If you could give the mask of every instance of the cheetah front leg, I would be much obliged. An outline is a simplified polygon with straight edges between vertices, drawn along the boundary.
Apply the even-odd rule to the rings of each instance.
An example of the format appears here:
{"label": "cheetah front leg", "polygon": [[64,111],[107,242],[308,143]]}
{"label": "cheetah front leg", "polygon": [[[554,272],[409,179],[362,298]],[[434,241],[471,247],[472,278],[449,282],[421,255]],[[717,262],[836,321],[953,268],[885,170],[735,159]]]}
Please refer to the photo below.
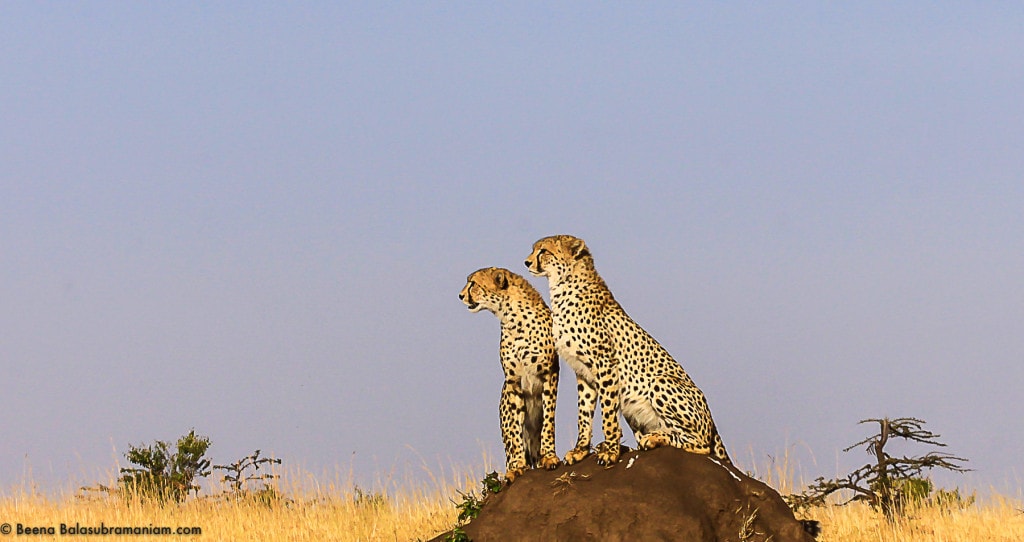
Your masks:
{"label": "cheetah front leg", "polygon": [[575,464],[591,454],[592,423],[596,404],[597,393],[596,388],[583,377],[577,374],[578,406],[578,438],[576,446],[566,454],[564,462],[568,465]]}
{"label": "cheetah front leg", "polygon": [[598,464],[610,467],[619,461],[621,450],[621,444],[622,432],[619,417],[621,406],[618,369],[610,359],[598,364],[596,375],[601,393],[602,428],[606,440],[597,446]]}
{"label": "cheetah front leg", "polygon": [[523,432],[525,413],[525,404],[518,380],[508,378],[503,385],[499,407],[502,436],[505,449],[506,461],[506,478],[509,483],[525,472],[527,466],[526,459],[526,452]]}
{"label": "cheetah front leg", "polygon": [[550,470],[557,468],[561,463],[555,448],[555,411],[559,376],[557,359],[553,363],[553,368],[543,379],[543,418],[541,434],[541,452],[540,466],[545,469]]}

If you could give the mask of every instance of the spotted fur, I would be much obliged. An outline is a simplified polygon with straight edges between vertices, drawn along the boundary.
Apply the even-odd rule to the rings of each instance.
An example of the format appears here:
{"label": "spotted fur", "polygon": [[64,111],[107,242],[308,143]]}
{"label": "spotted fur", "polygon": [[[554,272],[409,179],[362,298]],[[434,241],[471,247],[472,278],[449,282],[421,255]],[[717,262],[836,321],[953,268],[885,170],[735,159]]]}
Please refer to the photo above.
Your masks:
{"label": "spotted fur", "polygon": [[500,359],[505,377],[499,407],[501,429],[506,455],[506,478],[511,482],[528,468],[539,465],[551,470],[560,464],[555,448],[554,415],[557,391],[559,366],[552,335],[551,313],[540,294],[523,277],[505,269],[491,267],[479,270],[469,275],[459,297],[472,313],[485,309],[496,315],[502,325],[499,347]]}
{"label": "spotted fur", "polygon": [[669,445],[700,454],[709,454],[723,461],[730,461],[712,418],[705,396],[683,369],[658,342],[626,314],[595,269],[592,256],[583,239],[565,235],[542,238],[534,244],[532,253],[525,262],[531,273],[548,279],[556,350],[576,372],[579,397],[579,436],[576,446],[564,457],[567,464],[578,462],[591,453],[592,423],[596,399],[601,399],[602,426],[605,441],[597,447],[598,462],[610,466],[619,460],[622,431],[619,420],[620,411],[633,431],[641,449]]}

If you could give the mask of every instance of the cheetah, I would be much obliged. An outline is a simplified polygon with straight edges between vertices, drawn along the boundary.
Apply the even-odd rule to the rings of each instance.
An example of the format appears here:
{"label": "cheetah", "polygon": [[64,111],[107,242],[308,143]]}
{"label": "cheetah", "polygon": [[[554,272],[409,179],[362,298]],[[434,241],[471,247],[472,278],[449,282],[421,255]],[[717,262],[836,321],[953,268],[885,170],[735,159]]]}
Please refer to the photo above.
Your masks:
{"label": "cheetah", "polygon": [[458,296],[471,313],[486,309],[496,315],[500,322],[501,332],[499,347],[500,359],[505,377],[499,405],[500,423],[506,458],[506,478],[509,483],[525,472],[527,466],[534,467],[539,465],[550,471],[561,464],[555,450],[554,416],[558,382],[559,366],[552,335],[551,313],[538,291],[521,276],[506,269],[491,267],[478,270],[468,276],[466,284]]}
{"label": "cheetah", "polygon": [[669,445],[731,463],[712,418],[705,396],[684,370],[657,341],[627,315],[596,271],[592,255],[582,239],[566,235],[557,235],[538,240],[525,263],[532,275],[548,278],[556,352],[576,372],[579,398],[578,439],[576,446],[565,457],[565,464],[574,464],[591,454],[592,423],[596,401],[600,395],[604,441],[596,449],[599,464],[611,466],[618,462],[622,432],[619,420],[620,411],[633,431],[640,449]]}

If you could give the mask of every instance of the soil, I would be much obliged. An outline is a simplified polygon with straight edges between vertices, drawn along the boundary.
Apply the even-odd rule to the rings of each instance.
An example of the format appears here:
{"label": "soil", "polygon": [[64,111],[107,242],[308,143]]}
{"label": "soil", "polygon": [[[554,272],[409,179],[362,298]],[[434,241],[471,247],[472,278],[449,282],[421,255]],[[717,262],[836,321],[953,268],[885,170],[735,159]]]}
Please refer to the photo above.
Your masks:
{"label": "soil", "polygon": [[[723,465],[711,458],[668,447],[647,451],[630,451],[622,455],[621,462],[611,468],[600,467],[593,455],[578,464],[549,471],[534,468],[486,499],[478,517],[462,528],[471,541],[478,542],[550,541],[557,542],[608,541],[771,542],[810,542],[814,541],[776,491],[729,465]],[[443,533],[430,542],[443,542],[450,533]]]}

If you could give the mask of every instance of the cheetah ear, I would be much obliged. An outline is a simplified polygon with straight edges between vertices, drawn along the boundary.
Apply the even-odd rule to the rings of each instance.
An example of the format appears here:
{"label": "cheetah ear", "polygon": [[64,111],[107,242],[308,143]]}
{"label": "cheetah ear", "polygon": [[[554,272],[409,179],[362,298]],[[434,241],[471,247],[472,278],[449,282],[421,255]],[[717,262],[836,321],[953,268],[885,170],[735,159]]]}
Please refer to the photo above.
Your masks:
{"label": "cheetah ear", "polygon": [[499,271],[495,273],[494,281],[498,289],[503,290],[507,289],[509,285],[508,277],[504,271]]}
{"label": "cheetah ear", "polygon": [[574,259],[578,260],[591,255],[588,248],[585,243],[582,239],[575,239],[570,246],[570,251]]}

